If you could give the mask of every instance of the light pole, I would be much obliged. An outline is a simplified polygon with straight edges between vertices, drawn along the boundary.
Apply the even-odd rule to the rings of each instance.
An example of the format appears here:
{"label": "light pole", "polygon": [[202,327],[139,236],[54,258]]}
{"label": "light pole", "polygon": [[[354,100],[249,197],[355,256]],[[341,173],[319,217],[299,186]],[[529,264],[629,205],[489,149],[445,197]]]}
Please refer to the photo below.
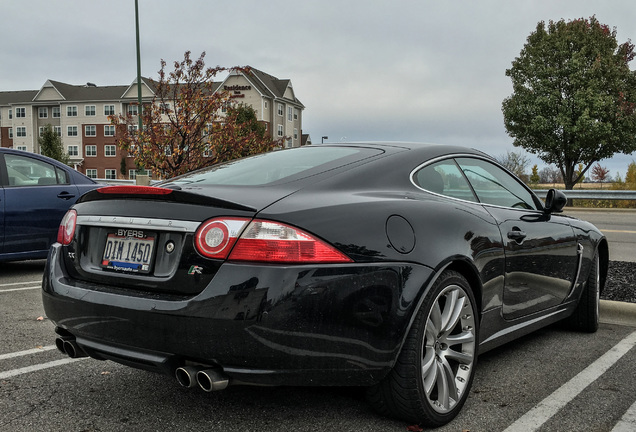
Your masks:
{"label": "light pole", "polygon": [[135,0],[135,11],[136,33],[136,46],[137,68],[137,81],[138,107],[138,121],[139,133],[141,133],[143,124],[142,123],[142,100],[141,77],[140,45],[139,26],[138,1],[139,0]]}
{"label": "light pole", "polygon": [[322,136],[321,143],[324,143],[324,140],[329,138],[327,137],[329,136]]}

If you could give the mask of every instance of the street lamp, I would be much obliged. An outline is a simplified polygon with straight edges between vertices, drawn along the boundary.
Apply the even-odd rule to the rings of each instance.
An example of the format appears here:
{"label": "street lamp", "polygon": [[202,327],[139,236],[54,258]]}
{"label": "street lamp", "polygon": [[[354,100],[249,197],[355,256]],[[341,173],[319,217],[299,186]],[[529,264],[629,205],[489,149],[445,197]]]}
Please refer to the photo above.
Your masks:
{"label": "street lamp", "polygon": [[329,138],[327,137],[329,136],[322,136],[321,144],[322,143],[324,143],[324,140]]}

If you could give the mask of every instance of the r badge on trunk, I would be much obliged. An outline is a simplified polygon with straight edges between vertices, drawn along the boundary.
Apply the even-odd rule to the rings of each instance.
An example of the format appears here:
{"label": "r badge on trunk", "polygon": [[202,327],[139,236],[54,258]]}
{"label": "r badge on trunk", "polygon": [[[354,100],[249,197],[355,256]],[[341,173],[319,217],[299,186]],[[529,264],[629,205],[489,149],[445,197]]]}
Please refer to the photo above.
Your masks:
{"label": "r badge on trunk", "polygon": [[191,266],[188,272],[189,275],[198,274],[202,274],[202,272],[203,268],[198,266],[192,265],[194,266]]}

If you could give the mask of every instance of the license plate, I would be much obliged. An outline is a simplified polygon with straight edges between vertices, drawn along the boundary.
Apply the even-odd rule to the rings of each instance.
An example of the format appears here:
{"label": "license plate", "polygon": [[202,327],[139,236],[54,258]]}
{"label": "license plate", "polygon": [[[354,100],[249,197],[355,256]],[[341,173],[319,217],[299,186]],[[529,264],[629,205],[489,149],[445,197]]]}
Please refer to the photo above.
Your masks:
{"label": "license plate", "polygon": [[134,273],[149,273],[154,249],[154,237],[149,236],[144,238],[130,237],[121,236],[111,232],[107,237],[102,259],[101,267],[112,270]]}

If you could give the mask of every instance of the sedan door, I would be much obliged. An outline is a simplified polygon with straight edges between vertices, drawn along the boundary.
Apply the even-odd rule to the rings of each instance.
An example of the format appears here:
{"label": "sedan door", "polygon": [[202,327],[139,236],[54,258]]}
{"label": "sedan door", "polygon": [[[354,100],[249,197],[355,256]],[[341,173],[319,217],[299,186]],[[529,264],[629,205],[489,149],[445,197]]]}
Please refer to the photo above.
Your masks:
{"label": "sedan door", "polygon": [[506,319],[514,319],[558,305],[567,297],[577,280],[582,249],[578,244],[567,218],[557,215],[545,213],[533,196],[517,179],[504,170],[486,160],[474,158],[458,158],[457,161],[467,177],[480,201],[497,222],[501,233],[505,254],[505,269],[503,302],[503,314]]}
{"label": "sedan door", "polygon": [[69,207],[79,196],[77,187],[71,183],[70,173],[65,169],[27,155],[19,155],[7,152],[4,156],[4,167],[6,174],[6,183],[4,187],[4,231],[3,254],[17,254],[11,258],[29,258],[46,257],[50,244],[55,241],[60,221]]}

